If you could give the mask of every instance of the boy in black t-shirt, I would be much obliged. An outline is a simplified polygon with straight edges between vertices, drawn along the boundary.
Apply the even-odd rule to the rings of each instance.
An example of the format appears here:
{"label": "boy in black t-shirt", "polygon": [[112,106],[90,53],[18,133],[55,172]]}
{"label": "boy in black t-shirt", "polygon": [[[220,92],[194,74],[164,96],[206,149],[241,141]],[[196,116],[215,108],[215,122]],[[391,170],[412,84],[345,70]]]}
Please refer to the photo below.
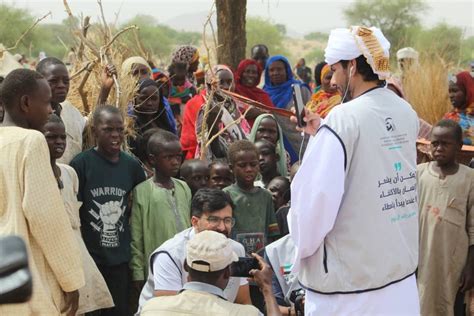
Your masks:
{"label": "boy in black t-shirt", "polygon": [[122,115],[118,108],[109,105],[98,107],[93,114],[92,121],[92,129],[96,140],[97,146],[78,155],[72,160],[71,165],[78,174],[79,182],[78,200],[82,202],[80,210],[81,230],[84,241],[91,255],[102,274],[112,295],[115,305],[112,309],[103,310],[101,315],[128,315],[128,309],[130,281],[128,264],[130,260],[130,229],[129,225],[130,211],[129,195],[134,187],[145,180],[145,174],[139,163],[133,157],[120,150],[124,139],[124,123]]}

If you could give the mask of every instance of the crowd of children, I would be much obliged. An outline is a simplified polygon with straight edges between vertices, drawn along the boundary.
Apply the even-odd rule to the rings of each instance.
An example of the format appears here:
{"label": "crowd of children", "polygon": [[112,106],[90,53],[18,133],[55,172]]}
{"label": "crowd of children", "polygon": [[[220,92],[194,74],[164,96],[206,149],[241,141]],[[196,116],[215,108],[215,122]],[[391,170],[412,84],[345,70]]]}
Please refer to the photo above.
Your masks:
{"label": "crowd of children", "polygon": [[[149,277],[152,254],[166,242],[192,226],[192,199],[201,188],[216,188],[228,193],[234,205],[229,236],[243,246],[246,255],[263,251],[266,246],[288,234],[287,214],[291,206],[290,184],[299,164],[290,153],[295,151],[276,116],[268,113],[240,120],[235,131],[227,123],[243,114],[239,112],[241,105],[210,90],[232,90],[235,83],[232,72],[228,67],[219,66],[206,75],[204,90],[198,90],[193,74],[199,52],[184,45],[173,54],[173,63],[169,69],[170,79],[165,77],[166,86],[158,83],[163,77],[153,79],[152,74],[164,73],[153,68],[142,58],[134,57],[122,66],[122,71],[137,78],[137,92],[127,113],[111,105],[100,105],[86,118],[66,100],[69,88],[69,74],[64,64],[56,58],[46,58],[37,65],[38,80],[44,79],[49,83],[51,94],[49,98],[53,111],[45,125],[35,121],[27,127],[43,132],[49,148],[52,171],[64,202],[64,207],[78,242],[87,285],[80,289],[79,313],[94,315],[128,315],[137,311],[138,298]],[[458,298],[473,288],[474,279],[474,170],[456,162],[456,155],[465,137],[460,126],[452,120],[441,120],[431,131],[432,162],[418,165],[418,181],[420,229],[420,256],[417,276],[423,315],[451,314]],[[272,97],[271,93],[284,83],[297,81],[290,72],[278,79],[279,85],[267,83],[268,89],[257,88],[262,71],[259,62],[244,62],[237,77],[242,92],[247,90]],[[228,126],[230,131],[212,141],[205,156],[200,156],[203,119],[203,107],[211,95],[216,106],[221,105],[222,110],[209,114],[217,123],[215,129],[210,128],[209,138]],[[4,125],[10,125],[21,116],[17,99],[12,94],[14,76],[7,76],[1,91],[1,102],[6,111]],[[116,74],[115,68],[107,66],[100,99],[106,100],[111,76]],[[92,133],[94,147],[82,151],[82,134],[87,123]],[[250,283],[250,295],[255,305],[259,306],[259,289]],[[266,80],[271,80],[267,69],[274,63],[283,63],[281,57],[267,63],[265,70]],[[126,133],[126,119],[133,119],[133,136]],[[474,83],[471,83],[465,95],[472,96]],[[331,76],[331,70],[326,69],[322,77]],[[17,89],[15,93],[30,93]]]}

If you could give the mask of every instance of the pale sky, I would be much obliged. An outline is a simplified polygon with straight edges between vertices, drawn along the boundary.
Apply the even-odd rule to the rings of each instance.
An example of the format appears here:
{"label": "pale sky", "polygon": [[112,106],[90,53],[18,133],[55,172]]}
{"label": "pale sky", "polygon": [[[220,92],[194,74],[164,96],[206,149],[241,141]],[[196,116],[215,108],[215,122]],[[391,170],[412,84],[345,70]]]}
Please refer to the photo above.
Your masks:
{"label": "pale sky", "polygon": [[[313,31],[320,31],[327,32],[332,28],[346,26],[342,10],[354,0],[247,0],[247,16],[260,16],[285,25],[290,36],[301,36]],[[138,14],[152,15],[161,23],[169,25],[175,28],[200,32],[213,0],[103,0],[106,17],[111,22],[115,20],[115,13],[120,12],[118,20],[124,22]],[[443,21],[462,28],[467,36],[474,36],[474,0],[424,0],[430,7],[429,11],[420,17],[424,26],[432,26],[437,23]],[[8,4],[23,8],[28,8],[36,16],[40,16],[51,10],[53,17],[44,22],[60,22],[66,18],[62,0],[0,0],[0,3]],[[74,14],[82,13],[97,19],[99,15],[97,0],[69,0],[68,2]]]}

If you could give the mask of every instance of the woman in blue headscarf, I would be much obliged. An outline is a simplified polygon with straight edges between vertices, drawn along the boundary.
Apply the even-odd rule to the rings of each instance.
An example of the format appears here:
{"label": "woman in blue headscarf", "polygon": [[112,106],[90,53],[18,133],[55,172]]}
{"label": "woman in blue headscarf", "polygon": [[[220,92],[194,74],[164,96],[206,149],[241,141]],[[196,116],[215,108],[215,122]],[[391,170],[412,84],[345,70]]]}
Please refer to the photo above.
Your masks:
{"label": "woman in blue headscarf", "polygon": [[[267,61],[265,69],[265,84],[263,88],[269,95],[273,103],[276,107],[289,110],[294,106],[292,85],[297,84],[301,86],[301,92],[304,105],[311,99],[311,92],[309,87],[301,81],[295,79],[288,61],[284,56],[277,55],[272,57]],[[302,139],[300,135],[295,129],[295,124],[289,121],[289,119],[277,116],[277,120],[283,131],[285,148],[290,156],[292,164],[300,159],[298,154]]]}
{"label": "woman in blue headscarf", "polygon": [[265,84],[263,88],[270,96],[274,105],[279,108],[289,109],[293,106],[292,85],[296,84],[300,85],[304,104],[305,104],[311,99],[311,92],[308,86],[302,82],[295,79],[288,61],[284,56],[278,55],[272,57],[267,61],[265,69]]}

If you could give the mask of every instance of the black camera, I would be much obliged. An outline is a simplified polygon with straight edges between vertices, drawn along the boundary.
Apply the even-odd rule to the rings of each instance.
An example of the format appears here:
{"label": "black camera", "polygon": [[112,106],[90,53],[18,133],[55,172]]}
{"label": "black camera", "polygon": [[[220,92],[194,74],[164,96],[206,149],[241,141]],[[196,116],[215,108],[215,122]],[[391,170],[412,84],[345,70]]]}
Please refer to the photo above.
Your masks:
{"label": "black camera", "polygon": [[257,259],[255,258],[243,257],[239,257],[239,261],[231,263],[231,276],[234,277],[251,277],[249,273],[251,269],[260,269],[259,263]]}
{"label": "black camera", "polygon": [[294,304],[296,315],[304,315],[304,305],[303,300],[305,296],[305,290],[303,289],[296,289],[298,290],[293,290],[290,294],[290,301]]}

